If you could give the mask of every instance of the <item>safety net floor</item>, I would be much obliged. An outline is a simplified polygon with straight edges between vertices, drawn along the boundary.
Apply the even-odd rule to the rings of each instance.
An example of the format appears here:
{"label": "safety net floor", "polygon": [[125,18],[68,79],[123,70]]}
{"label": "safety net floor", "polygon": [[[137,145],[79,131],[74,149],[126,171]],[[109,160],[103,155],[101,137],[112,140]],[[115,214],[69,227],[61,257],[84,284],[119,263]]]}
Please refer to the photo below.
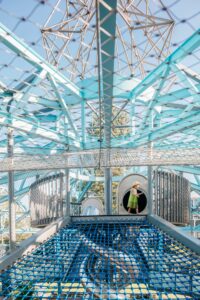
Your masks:
{"label": "safety net floor", "polygon": [[132,222],[104,223],[73,222],[63,228],[55,235],[26,256],[4,271],[1,276],[1,299],[118,299],[200,299],[200,263],[199,256],[171,237],[144,219]]}

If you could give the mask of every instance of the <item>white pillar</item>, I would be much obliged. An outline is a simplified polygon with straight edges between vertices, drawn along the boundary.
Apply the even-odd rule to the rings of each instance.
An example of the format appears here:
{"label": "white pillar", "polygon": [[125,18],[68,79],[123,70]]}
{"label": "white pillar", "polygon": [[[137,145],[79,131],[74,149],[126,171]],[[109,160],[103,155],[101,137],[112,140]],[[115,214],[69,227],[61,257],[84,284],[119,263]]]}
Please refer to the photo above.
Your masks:
{"label": "white pillar", "polygon": [[66,186],[66,194],[65,198],[66,204],[66,217],[70,217],[70,180],[69,173],[69,169],[67,169],[65,170]]}
{"label": "white pillar", "polygon": [[[148,213],[149,215],[153,214],[153,168],[150,164],[148,167]],[[152,157],[153,143],[154,142],[150,141],[150,135],[149,137],[149,143],[148,147],[150,150],[150,157]],[[154,127],[154,121],[153,116],[153,112],[152,110],[150,117],[150,123],[152,130]]]}
{"label": "white pillar", "polygon": [[[14,196],[14,173],[13,171],[9,171],[8,174],[8,188],[9,208],[9,235],[10,251],[12,251],[15,249],[16,243],[16,212]],[[7,145],[8,157],[13,157],[13,146],[14,142],[13,135],[13,129],[9,127],[8,126],[7,137]]]}
{"label": "white pillar", "polygon": [[104,173],[105,182],[104,185],[104,192],[105,210],[105,214],[107,215],[111,215],[112,213],[112,172],[111,168],[105,168]]}
{"label": "white pillar", "polygon": [[148,166],[148,214],[152,215],[151,214],[153,213],[153,170],[152,166]]}
{"label": "white pillar", "polygon": [[85,110],[85,104],[84,100],[82,100],[81,105],[81,119],[82,135],[82,143],[84,144],[86,140],[86,136],[85,133],[86,135],[85,128],[85,120],[86,122],[85,117],[86,119]]}

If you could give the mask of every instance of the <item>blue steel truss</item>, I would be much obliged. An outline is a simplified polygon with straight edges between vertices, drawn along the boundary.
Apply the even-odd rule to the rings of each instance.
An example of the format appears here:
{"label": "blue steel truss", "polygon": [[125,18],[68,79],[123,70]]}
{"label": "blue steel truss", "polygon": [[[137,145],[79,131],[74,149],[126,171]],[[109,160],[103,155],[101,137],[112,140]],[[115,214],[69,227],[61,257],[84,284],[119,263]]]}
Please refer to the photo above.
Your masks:
{"label": "blue steel truss", "polygon": [[[109,32],[108,28],[115,28],[115,13],[112,13],[106,22],[101,23],[102,32],[107,32],[107,37],[102,35],[100,38],[99,50],[111,58],[106,60],[103,55],[101,59],[102,67],[104,73],[100,79],[102,82],[105,116],[104,124],[105,132],[102,142],[102,146],[106,147],[109,145],[115,147],[136,147],[147,144],[150,140],[156,144],[161,138],[162,142],[159,146],[164,146],[166,142],[166,137],[170,142],[170,137],[180,132],[184,133],[188,128],[193,128],[191,132],[195,134],[194,141],[198,146],[198,131],[194,133],[199,123],[199,100],[198,96],[199,92],[199,82],[196,74],[189,69],[185,65],[180,63],[197,51],[200,45],[199,29],[189,38],[173,53],[144,79],[133,88],[126,86],[127,105],[131,103],[137,108],[138,103],[142,104],[145,110],[142,114],[143,120],[139,125],[139,129],[134,136],[130,135],[126,137],[116,138],[111,135],[112,120],[111,118],[112,102],[106,100],[107,98],[114,99],[119,96],[108,87],[114,87],[116,79],[113,74],[112,66],[112,62],[114,55],[114,37],[115,31]],[[29,152],[22,141],[31,138],[42,138],[53,141],[58,145],[68,145],[73,148],[99,148],[98,137],[92,137],[86,132],[80,132],[77,128],[77,123],[78,119],[75,120],[69,111],[69,107],[65,98],[66,94],[73,99],[71,104],[77,105],[81,113],[82,122],[82,126],[86,131],[85,116],[87,115],[86,106],[80,103],[88,100],[87,91],[88,85],[84,86],[84,80],[82,84],[83,94],[78,86],[67,79],[52,66],[48,64],[45,60],[32,50],[4,26],[0,25],[0,39],[2,43],[12,51],[34,66],[36,70],[23,81],[24,83],[20,83],[13,89],[9,89],[4,86],[4,92],[0,94],[2,99],[11,99],[14,103],[17,96],[21,102],[26,101],[33,103],[38,104],[47,109],[46,111],[43,110],[29,111],[29,106],[24,108],[27,113],[21,113],[19,109],[14,109],[11,115],[5,112],[4,110],[0,111],[0,124],[7,126],[12,126],[15,130],[23,132],[26,134],[22,139],[19,137],[16,143],[19,144],[21,151]],[[45,96],[38,97],[34,92],[34,88],[37,83],[39,90],[41,82],[46,80],[48,84],[54,91],[54,99],[45,99]],[[172,76],[183,87],[177,90],[174,85],[165,93],[166,85]],[[155,122],[153,130],[149,126],[149,118],[152,111]],[[100,21],[105,18],[106,10],[100,6]],[[145,91],[151,95],[147,102],[143,100]],[[96,84],[93,97],[97,97],[98,93]],[[183,147],[188,147],[188,140],[183,141]],[[58,128],[54,124],[61,120]],[[157,107],[161,107],[161,111],[157,111]],[[49,123],[50,127],[46,128],[46,123]],[[168,125],[168,119],[173,119]],[[41,151],[33,148],[35,152]],[[183,98],[182,105],[179,101]],[[49,146],[53,150],[53,144]],[[108,26],[112,22],[113,26]],[[96,107],[96,112],[98,115],[98,110]],[[33,115],[28,117],[28,113]],[[44,112],[50,112],[45,115]],[[67,129],[67,138],[65,133]],[[166,109],[166,105],[170,108]],[[88,93],[91,93],[89,88]],[[170,109],[171,104],[173,109]],[[130,89],[128,93],[127,88]]]}

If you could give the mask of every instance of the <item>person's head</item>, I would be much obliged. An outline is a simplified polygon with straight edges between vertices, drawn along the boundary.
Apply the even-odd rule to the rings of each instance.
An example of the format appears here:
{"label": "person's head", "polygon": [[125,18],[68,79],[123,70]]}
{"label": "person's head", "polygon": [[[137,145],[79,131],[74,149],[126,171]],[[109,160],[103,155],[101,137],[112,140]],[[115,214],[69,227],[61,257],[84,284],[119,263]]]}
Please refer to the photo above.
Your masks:
{"label": "person's head", "polygon": [[140,182],[137,181],[133,183],[132,188],[134,188],[138,189],[140,186]]}

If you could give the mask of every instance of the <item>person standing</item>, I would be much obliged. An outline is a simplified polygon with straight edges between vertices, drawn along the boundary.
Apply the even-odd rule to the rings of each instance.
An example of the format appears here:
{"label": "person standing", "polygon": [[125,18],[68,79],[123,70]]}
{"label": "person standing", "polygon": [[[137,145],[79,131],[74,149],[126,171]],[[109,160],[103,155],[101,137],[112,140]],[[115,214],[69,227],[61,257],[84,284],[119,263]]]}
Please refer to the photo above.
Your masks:
{"label": "person standing", "polygon": [[137,182],[134,182],[130,190],[130,194],[129,196],[127,208],[128,208],[128,212],[131,213],[131,209],[133,214],[138,214],[139,210],[138,212],[138,200],[139,196],[143,193],[139,193],[138,194],[137,189],[139,189],[140,185],[140,183],[136,181]]}

